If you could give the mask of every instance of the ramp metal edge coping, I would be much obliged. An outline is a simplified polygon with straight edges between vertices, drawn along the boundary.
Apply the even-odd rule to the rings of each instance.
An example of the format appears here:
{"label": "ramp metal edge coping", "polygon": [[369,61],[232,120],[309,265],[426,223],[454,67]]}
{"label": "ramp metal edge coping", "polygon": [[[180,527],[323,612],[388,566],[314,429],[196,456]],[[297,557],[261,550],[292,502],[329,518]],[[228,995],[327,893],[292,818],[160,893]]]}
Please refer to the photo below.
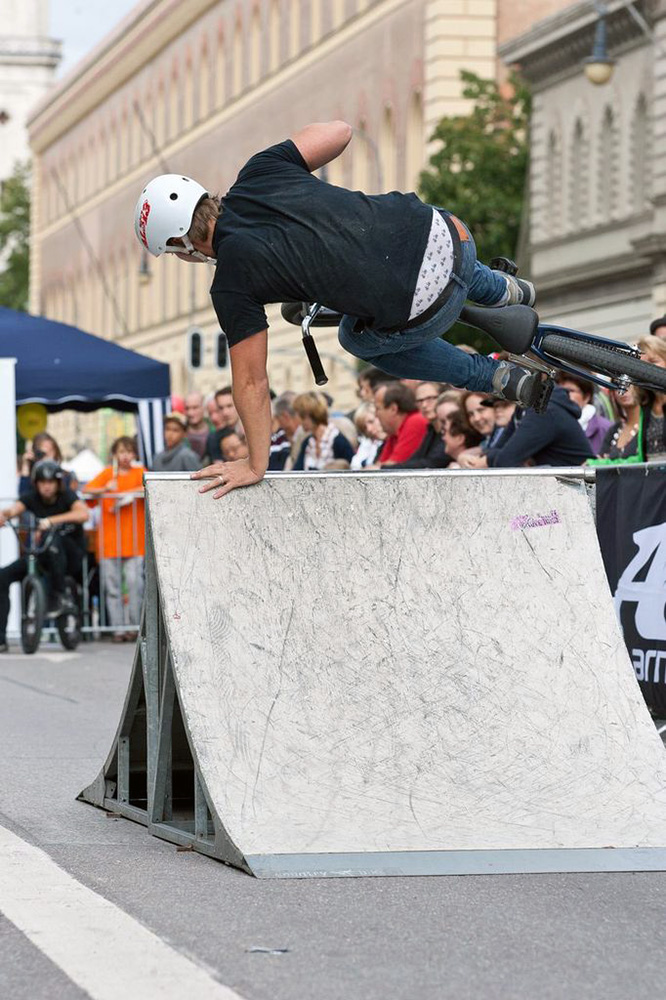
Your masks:
{"label": "ramp metal edge coping", "polygon": [[[385,471],[347,470],[313,471],[275,471],[267,472],[265,478],[270,479],[321,478],[334,478],[347,477],[371,479],[393,477],[425,478],[470,477],[550,477],[572,479],[594,483],[596,479],[596,469],[587,467],[576,466],[572,467],[553,467],[469,470],[425,469]],[[189,472],[145,472],[143,478],[145,482],[186,480],[196,482],[202,482],[206,480],[192,480]],[[206,478],[213,479],[218,477],[211,476]]]}

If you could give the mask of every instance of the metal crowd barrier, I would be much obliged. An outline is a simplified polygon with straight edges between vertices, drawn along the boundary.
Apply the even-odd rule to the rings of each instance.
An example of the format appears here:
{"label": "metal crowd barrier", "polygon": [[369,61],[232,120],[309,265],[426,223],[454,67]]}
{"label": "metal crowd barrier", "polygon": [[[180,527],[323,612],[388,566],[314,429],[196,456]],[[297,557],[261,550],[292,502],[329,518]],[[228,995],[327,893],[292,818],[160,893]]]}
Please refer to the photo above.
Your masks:
{"label": "metal crowd barrier", "polygon": [[[77,493],[90,507],[90,518],[84,527],[86,542],[81,574],[79,580],[83,635],[89,639],[97,639],[114,632],[139,634],[144,583],[143,578],[144,535],[143,526],[143,491],[117,493],[89,493],[83,488]],[[105,565],[105,552],[121,552],[124,564],[121,570],[121,587],[118,599],[123,612],[123,622],[112,623],[109,613],[109,567]],[[6,565],[19,556],[13,531],[0,529],[0,565]],[[138,599],[131,593],[124,580],[127,559],[142,560],[131,568],[136,571],[131,585],[137,585],[142,596]],[[19,589],[15,586],[7,633],[10,639],[18,638],[19,618],[14,604]],[[110,500],[117,504],[110,526],[109,519],[101,516],[102,503]],[[0,509],[5,509],[13,504],[18,498],[0,498]],[[49,637],[55,634],[55,628],[47,627],[45,631]],[[134,620],[127,618],[133,605],[135,613]],[[127,524],[130,530],[127,538]]]}

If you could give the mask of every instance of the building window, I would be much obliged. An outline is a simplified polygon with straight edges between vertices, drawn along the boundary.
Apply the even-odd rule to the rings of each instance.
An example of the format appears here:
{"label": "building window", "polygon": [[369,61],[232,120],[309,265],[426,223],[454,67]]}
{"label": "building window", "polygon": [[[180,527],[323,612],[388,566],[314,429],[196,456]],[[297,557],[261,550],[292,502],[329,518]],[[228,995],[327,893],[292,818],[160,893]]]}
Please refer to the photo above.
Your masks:
{"label": "building window", "polygon": [[215,106],[218,108],[224,105],[226,97],[226,56],[224,35],[221,32],[218,36],[216,61],[215,64]]}
{"label": "building window", "polygon": [[[380,160],[382,171],[381,185],[384,191],[391,191],[396,189],[396,163],[397,153],[393,109],[389,106],[385,106],[383,114],[380,141]],[[379,177],[377,181],[379,187]]]}
{"label": "building window", "polygon": [[409,106],[407,122],[405,180],[407,190],[416,190],[418,186],[420,173],[423,168],[424,154],[423,127],[423,105],[421,92],[417,92],[412,95]]}
{"label": "building window", "polygon": [[610,107],[606,107],[603,118],[599,137],[598,198],[598,205],[599,221],[603,224],[615,216],[616,202],[615,196],[617,155],[616,128],[614,114]]}
{"label": "building window", "polygon": [[280,4],[279,0],[272,0],[270,11],[269,36],[269,68],[272,73],[278,68],[280,61]]}
{"label": "building window", "polygon": [[588,189],[587,185],[588,171],[588,143],[583,124],[581,120],[577,119],[574,128],[572,139],[570,161],[569,212],[571,225],[574,229],[586,223],[588,214]]}
{"label": "building window", "polygon": [[186,130],[192,127],[195,118],[193,69],[190,56],[188,54],[185,70],[185,78],[183,128]]}
{"label": "building window", "polygon": [[561,182],[562,170],[561,147],[558,135],[555,131],[551,131],[548,139],[546,167],[544,173],[545,185],[546,189],[544,193],[544,216],[543,235],[555,236],[559,233],[561,226]]}
{"label": "building window", "polygon": [[210,74],[210,65],[207,46],[203,46],[200,54],[199,75],[199,119],[206,119],[210,113],[210,91],[211,87]]}
{"label": "building window", "polygon": [[261,19],[259,7],[255,7],[252,15],[250,35],[250,83],[253,85],[259,81],[261,73]]}
{"label": "building window", "polygon": [[301,16],[302,0],[291,0],[289,7],[289,58],[293,58],[299,54],[301,46]]}
{"label": "building window", "polygon": [[645,95],[641,94],[637,101],[632,122],[631,153],[632,158],[631,169],[631,181],[632,207],[635,212],[643,212],[647,206],[650,190],[650,155],[651,157],[648,113]]}
{"label": "building window", "polygon": [[169,123],[167,136],[169,140],[177,138],[180,130],[179,115],[179,89],[180,85],[177,72],[173,72],[170,82],[169,105]]}
{"label": "building window", "polygon": [[242,90],[243,80],[243,31],[241,21],[236,24],[234,35],[233,54],[233,97],[238,96]]}

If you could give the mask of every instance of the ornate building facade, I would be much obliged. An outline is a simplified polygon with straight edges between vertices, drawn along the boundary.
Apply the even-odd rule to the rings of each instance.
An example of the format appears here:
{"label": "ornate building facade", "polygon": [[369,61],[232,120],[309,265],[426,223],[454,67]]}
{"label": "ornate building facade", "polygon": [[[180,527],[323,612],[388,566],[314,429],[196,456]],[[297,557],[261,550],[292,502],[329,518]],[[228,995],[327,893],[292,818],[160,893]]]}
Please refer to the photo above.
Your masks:
{"label": "ornate building facade", "polygon": [[622,0],[609,0],[607,21],[609,53],[616,61],[610,83],[597,87],[584,76],[584,59],[591,54],[597,14],[590,3],[576,3],[500,49],[505,61],[519,64],[534,91],[531,146],[529,269],[537,285],[540,314],[556,323],[628,341],[646,333],[651,319],[666,312],[666,172],[661,159],[666,128],[666,4],[661,0],[637,0],[634,7],[647,21],[651,35],[645,34]]}
{"label": "ornate building facade", "polygon": [[[141,188],[157,172],[179,172],[196,177],[213,191],[226,191],[243,162],[258,149],[280,140],[310,121],[344,118],[354,126],[355,136],[347,152],[325,170],[327,181],[374,192],[414,188],[427,158],[429,136],[442,115],[464,111],[459,73],[462,67],[492,78],[498,71],[497,48],[502,15],[511,28],[515,20],[506,14],[516,0],[144,0],[39,106],[29,124],[35,161],[31,274],[31,309],[170,362],[175,393],[194,387],[206,392],[230,377],[213,366],[212,347],[217,322],[209,300],[210,268],[186,266],[174,258],[145,261],[133,232],[133,209]],[[269,372],[274,390],[310,388],[312,380],[297,330],[281,321],[278,307],[270,307]],[[354,403],[355,363],[338,347],[335,330],[320,330],[316,338],[328,370],[331,392],[339,406]],[[204,368],[193,374],[186,368],[186,330],[193,325],[205,330],[207,347]],[[562,5],[561,0],[521,0],[533,18]]]}

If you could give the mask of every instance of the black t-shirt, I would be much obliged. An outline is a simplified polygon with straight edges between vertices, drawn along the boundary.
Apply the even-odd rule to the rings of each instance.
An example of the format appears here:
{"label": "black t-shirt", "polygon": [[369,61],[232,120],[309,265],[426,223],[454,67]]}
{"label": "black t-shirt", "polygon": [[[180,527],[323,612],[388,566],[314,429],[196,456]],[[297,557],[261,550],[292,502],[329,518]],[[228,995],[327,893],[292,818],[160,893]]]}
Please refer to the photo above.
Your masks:
{"label": "black t-shirt", "polygon": [[408,320],[413,295],[432,220],[432,208],[421,202],[415,194],[390,193],[373,197],[329,184],[312,175],[293,141],[288,140],[254,155],[242,169],[225,198],[212,240],[218,263],[210,292],[219,321],[231,346],[268,327],[264,304],[285,301],[315,301],[337,311],[362,318],[375,330],[396,328]]}
{"label": "black t-shirt", "polygon": [[[39,519],[47,518],[70,511],[79,498],[75,492],[65,487],[57,494],[52,503],[48,503],[43,500],[35,488],[19,496],[19,502],[23,504],[25,508]],[[85,545],[85,538],[82,524],[67,523],[62,525],[56,525],[58,533],[65,534],[83,549]]]}

